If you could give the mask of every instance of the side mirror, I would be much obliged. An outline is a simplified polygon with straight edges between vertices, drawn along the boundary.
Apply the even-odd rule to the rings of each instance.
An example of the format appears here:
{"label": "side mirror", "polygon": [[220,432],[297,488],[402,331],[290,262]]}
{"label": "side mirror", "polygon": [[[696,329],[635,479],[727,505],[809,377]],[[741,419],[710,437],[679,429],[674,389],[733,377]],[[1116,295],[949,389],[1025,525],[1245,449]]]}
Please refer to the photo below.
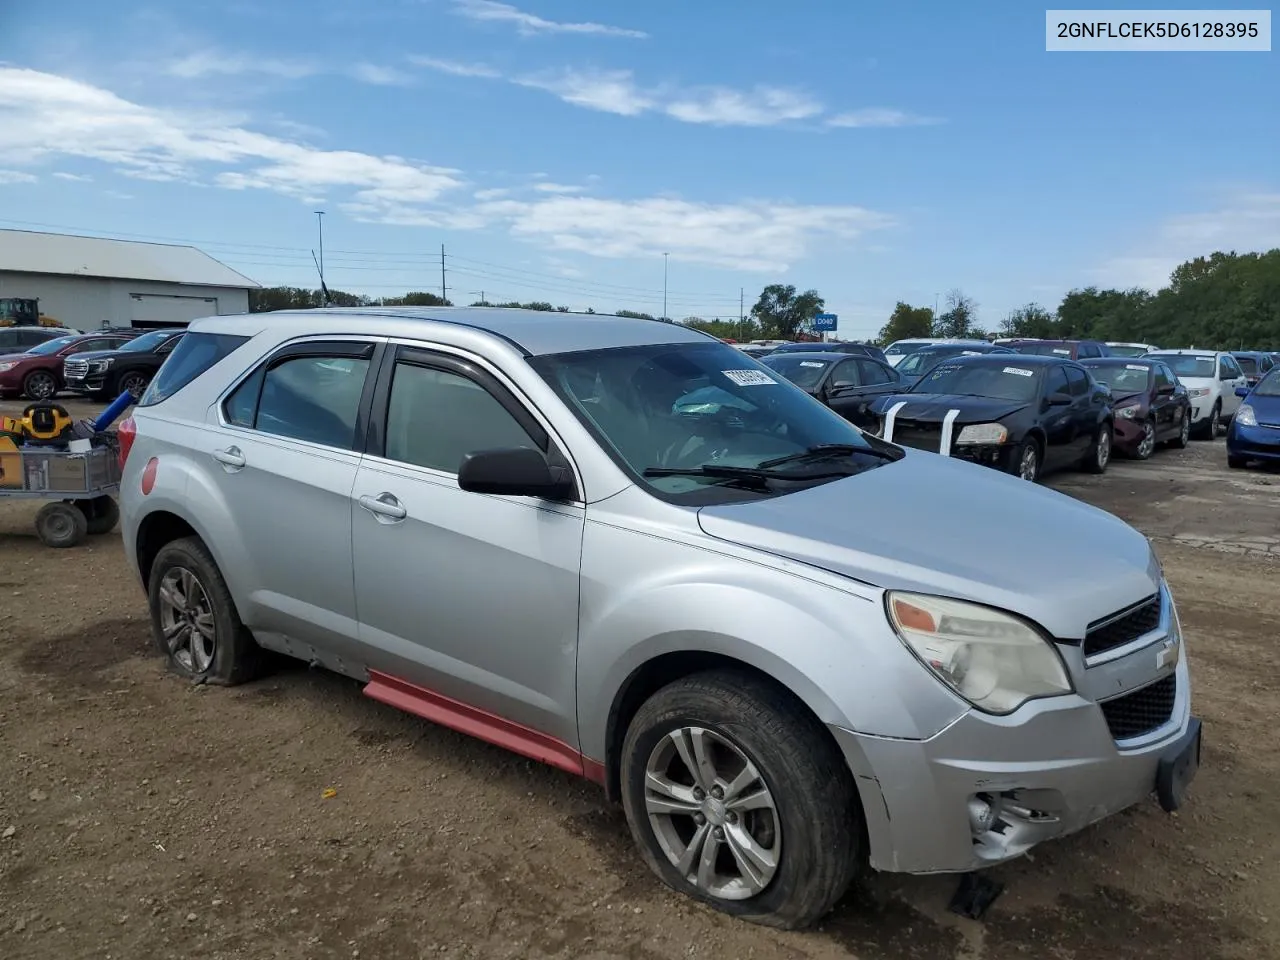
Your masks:
{"label": "side mirror", "polygon": [[1047,403],[1051,406],[1059,406],[1070,405],[1072,402],[1072,397],[1068,394],[1064,392],[1056,392],[1047,397]]}
{"label": "side mirror", "polygon": [[465,456],[458,474],[459,488],[471,492],[510,496],[525,496],[551,500],[569,499],[574,493],[573,476],[567,468],[550,465],[542,451],[526,447],[513,447],[475,451]]}
{"label": "side mirror", "polygon": [[1177,387],[1173,384],[1160,384],[1157,388],[1157,393],[1160,395],[1171,395],[1175,393]]}
{"label": "side mirror", "polygon": [[1236,387],[1234,393],[1239,397],[1244,398],[1248,396],[1250,392],[1250,387]]}

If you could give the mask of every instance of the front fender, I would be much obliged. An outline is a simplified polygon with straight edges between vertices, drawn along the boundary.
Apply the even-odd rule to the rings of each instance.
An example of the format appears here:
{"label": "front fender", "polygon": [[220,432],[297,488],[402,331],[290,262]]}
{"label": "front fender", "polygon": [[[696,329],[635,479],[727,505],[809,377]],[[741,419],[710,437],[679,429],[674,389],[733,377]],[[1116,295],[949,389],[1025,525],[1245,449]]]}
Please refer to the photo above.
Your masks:
{"label": "front fender", "polygon": [[629,677],[653,658],[682,651],[731,657],[772,677],[797,695],[822,722],[866,733],[912,739],[930,736],[964,713],[965,705],[950,693],[903,647],[890,628],[883,610],[883,591],[752,550],[738,554],[589,522],[584,537],[578,668],[579,731],[583,754],[597,759],[606,757],[610,711]]}

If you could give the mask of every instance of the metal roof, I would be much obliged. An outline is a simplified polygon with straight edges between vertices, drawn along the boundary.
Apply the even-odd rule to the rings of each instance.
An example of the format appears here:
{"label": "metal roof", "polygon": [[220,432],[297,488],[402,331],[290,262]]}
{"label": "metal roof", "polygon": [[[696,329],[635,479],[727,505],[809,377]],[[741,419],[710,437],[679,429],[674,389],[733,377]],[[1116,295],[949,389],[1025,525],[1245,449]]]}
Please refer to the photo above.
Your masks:
{"label": "metal roof", "polygon": [[0,230],[0,271],[155,281],[188,285],[246,289],[260,289],[259,284],[194,247],[18,230]]}
{"label": "metal roof", "polygon": [[193,321],[188,329],[251,335],[270,329],[297,335],[320,334],[360,334],[412,338],[437,335],[450,328],[484,333],[501,338],[530,356],[586,350],[681,343],[715,343],[733,349],[715,337],[680,324],[602,314],[567,313],[509,308],[429,307],[371,307],[276,311],[214,317]]}

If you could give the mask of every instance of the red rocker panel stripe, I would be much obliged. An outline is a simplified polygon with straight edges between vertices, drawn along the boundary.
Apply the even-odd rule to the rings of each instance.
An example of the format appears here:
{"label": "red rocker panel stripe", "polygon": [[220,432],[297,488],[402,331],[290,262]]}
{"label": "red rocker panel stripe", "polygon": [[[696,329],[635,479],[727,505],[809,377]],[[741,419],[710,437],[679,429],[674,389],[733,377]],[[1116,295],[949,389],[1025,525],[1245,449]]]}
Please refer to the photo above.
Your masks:
{"label": "red rocker panel stripe", "polygon": [[600,783],[605,781],[604,765],[588,758],[562,741],[514,722],[392,676],[370,670],[368,683],[362,691],[373,699],[521,755]]}

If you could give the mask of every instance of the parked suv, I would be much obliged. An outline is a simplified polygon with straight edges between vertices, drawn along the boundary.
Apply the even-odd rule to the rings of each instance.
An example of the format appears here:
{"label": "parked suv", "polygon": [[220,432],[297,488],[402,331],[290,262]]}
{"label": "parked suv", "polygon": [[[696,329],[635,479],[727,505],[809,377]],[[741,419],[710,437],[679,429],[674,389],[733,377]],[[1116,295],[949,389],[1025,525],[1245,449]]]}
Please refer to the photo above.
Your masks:
{"label": "parked suv", "polygon": [[1241,403],[1241,399],[1236,393],[1236,388],[1249,386],[1245,374],[1231,353],[1206,350],[1184,349],[1157,350],[1147,355],[1147,359],[1157,359],[1165,363],[1187,389],[1191,405],[1192,431],[1205,439],[1212,439],[1222,434]]}
{"label": "parked suv", "polygon": [[68,389],[78,393],[87,394],[95,400],[113,399],[127,390],[136,398],[141,395],[154,375],[183,336],[185,329],[163,329],[149,332],[128,341],[115,349],[77,355],[64,363],[63,374]]}
{"label": "parked suv", "polygon": [[[637,319],[496,309],[403,308],[259,314],[194,321],[120,429],[124,551],[147,590],[156,645],[180,677],[223,684],[252,678],[264,647],[355,677],[368,696],[598,782],[622,804],[643,859],[669,885],[731,914],[778,926],[803,926],[827,913],[865,861],[883,871],[962,872],[1008,860],[1158,793],[1165,810],[1179,807],[1198,764],[1200,739],[1175,605],[1149,541],[1118,518],[1041,486],[871,437],[731,345],[686,327]],[[721,392],[716,403],[688,401],[711,386]]]}
{"label": "parked suv", "polygon": [[119,332],[103,333],[96,332],[82,335],[77,334],[49,339],[23,353],[0,358],[0,398],[18,396],[37,401],[51,399],[64,388],[63,369],[65,361],[70,357],[89,352],[114,350],[130,341],[135,334]]}

